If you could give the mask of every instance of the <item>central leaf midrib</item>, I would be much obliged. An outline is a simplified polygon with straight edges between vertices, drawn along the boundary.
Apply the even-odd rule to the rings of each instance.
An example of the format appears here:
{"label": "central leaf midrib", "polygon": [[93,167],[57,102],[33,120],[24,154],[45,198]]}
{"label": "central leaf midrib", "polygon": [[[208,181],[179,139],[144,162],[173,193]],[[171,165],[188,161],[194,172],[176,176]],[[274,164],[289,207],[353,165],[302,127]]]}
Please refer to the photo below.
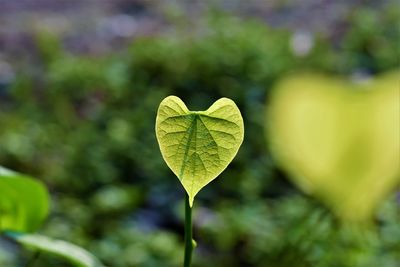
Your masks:
{"label": "central leaf midrib", "polygon": [[186,147],[185,150],[183,159],[180,173],[179,177],[180,177],[182,182],[184,178],[183,175],[183,174],[187,164],[188,155],[192,138],[193,138],[193,133],[197,131],[197,115],[193,115],[192,114],[193,118],[192,122],[188,130],[188,134],[189,134]]}

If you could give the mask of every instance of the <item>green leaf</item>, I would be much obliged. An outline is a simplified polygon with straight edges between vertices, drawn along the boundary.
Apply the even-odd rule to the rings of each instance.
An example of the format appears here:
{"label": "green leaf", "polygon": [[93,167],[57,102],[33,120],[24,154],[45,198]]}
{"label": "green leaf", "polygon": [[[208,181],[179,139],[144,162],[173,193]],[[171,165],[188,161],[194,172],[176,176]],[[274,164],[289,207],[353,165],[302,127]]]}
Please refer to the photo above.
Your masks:
{"label": "green leaf", "polygon": [[355,83],[317,74],[304,74],[288,77],[280,82],[274,90],[270,100],[266,124],[268,125],[268,137],[272,154],[282,168],[286,170],[294,182],[304,191],[318,198],[330,207],[343,220],[360,222],[369,221],[380,204],[400,183],[400,112],[398,78],[400,72],[393,72],[364,83]]}
{"label": "green leaf", "polygon": [[4,168],[0,166],[0,232],[8,230],[10,231],[29,232],[37,230],[41,225],[47,216],[49,209],[49,196],[46,188],[41,182],[25,175],[20,174]]}
{"label": "green leaf", "polygon": [[206,185],[218,176],[228,165],[236,155],[244,137],[244,126],[241,114],[235,103],[231,100],[227,98],[222,98],[216,101],[210,108],[205,111],[189,111],[181,99],[175,96],[170,96],[161,101],[158,111],[156,121],[156,134],[162,155],[164,159],[169,167],[179,179],[189,196],[190,204],[192,206],[195,195]]}
{"label": "green leaf", "polygon": [[97,258],[87,251],[80,247],[65,241],[52,239],[45,236],[40,235],[36,234],[28,234],[10,233],[5,234],[12,239],[16,241],[22,245],[28,248],[33,249],[51,254],[62,257],[80,267],[102,267],[104,266]]}

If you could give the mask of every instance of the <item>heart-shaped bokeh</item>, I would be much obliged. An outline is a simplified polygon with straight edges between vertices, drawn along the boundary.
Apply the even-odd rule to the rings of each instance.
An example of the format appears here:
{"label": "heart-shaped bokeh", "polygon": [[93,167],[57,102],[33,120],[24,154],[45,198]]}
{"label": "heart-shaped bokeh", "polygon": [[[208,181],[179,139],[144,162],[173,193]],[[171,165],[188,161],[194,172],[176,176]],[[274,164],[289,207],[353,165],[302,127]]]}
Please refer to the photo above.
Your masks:
{"label": "heart-shaped bokeh", "polygon": [[243,120],[240,112],[235,103],[231,100],[227,98],[222,98],[218,100],[205,111],[189,111],[181,99],[175,96],[170,96],[161,101],[158,111],[156,121],[156,133],[161,152],[164,159],[169,167],[179,179],[188,194],[190,204],[192,207],[194,197],[202,188],[218,176],[228,165],[236,155],[244,137],[244,129]]}
{"label": "heart-shaped bokeh", "polygon": [[400,183],[400,102],[399,73],[390,73],[376,79],[356,83],[314,74],[304,74],[290,77],[280,82],[273,92],[267,110],[267,134],[272,154],[276,160],[302,190],[322,200],[341,218],[348,221],[365,221],[370,219],[378,206]]}

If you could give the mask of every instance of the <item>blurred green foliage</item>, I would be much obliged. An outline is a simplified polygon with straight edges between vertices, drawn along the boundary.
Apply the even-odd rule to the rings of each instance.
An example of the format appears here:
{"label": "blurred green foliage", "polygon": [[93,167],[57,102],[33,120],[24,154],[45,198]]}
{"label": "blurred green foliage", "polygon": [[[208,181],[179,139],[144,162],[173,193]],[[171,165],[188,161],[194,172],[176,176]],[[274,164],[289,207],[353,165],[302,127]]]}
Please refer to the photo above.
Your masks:
{"label": "blurred green foliage", "polygon": [[[139,266],[145,267],[180,266],[183,252],[183,192],[178,181],[165,165],[159,152],[154,132],[154,124],[158,103],[169,94],[179,95],[192,110],[201,110],[220,97],[229,97],[237,103],[244,117],[246,136],[238,155],[227,170],[198,196],[195,208],[195,237],[199,244],[194,257],[194,266],[216,267],[220,266],[299,267],[317,266],[326,267],[396,267],[400,259],[399,204],[395,197],[387,201],[377,216],[376,231],[341,225],[326,209],[291,186],[270,158],[264,138],[264,105],[269,90],[275,82],[289,72],[306,69],[349,75],[360,70],[375,74],[395,68],[397,63],[394,54],[399,32],[392,27],[399,15],[393,8],[384,14],[368,9],[358,9],[348,21],[348,30],[335,42],[328,36],[317,36],[312,50],[305,57],[296,57],[290,47],[291,31],[269,28],[262,22],[228,16],[211,16],[204,18],[203,25],[189,32],[183,29],[137,39],[127,48],[102,56],[72,54],[65,50],[61,41],[43,33],[37,37],[36,63],[19,62],[17,80],[9,87],[9,95],[0,100],[0,162],[7,167],[42,178],[51,190],[53,200],[52,215],[42,231],[50,236],[66,239],[89,249],[108,266],[118,267]],[[18,266],[22,261],[13,261],[12,249],[0,253],[1,264]],[[38,261],[39,266],[66,266],[54,259],[41,256]]]}

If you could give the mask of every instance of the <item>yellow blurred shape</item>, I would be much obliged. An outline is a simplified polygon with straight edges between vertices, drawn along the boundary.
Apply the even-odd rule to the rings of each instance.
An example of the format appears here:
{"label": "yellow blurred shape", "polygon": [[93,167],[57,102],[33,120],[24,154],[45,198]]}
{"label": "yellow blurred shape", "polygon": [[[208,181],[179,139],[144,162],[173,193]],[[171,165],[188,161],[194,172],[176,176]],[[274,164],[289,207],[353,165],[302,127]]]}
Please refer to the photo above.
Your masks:
{"label": "yellow blurred shape", "polygon": [[302,190],[322,200],[341,218],[348,221],[368,221],[380,203],[400,182],[400,72],[386,74],[376,79],[357,84],[346,81],[317,74],[303,74],[289,77],[280,82],[273,91],[267,114],[267,134],[273,156]]}

